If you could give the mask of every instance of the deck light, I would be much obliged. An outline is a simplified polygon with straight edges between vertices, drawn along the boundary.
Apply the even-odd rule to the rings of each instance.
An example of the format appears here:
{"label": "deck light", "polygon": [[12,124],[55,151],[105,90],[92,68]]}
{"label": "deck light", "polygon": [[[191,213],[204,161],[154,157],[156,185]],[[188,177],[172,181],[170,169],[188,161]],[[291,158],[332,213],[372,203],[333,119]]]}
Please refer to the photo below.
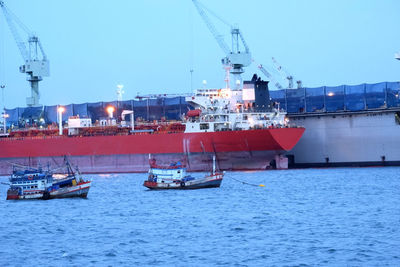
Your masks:
{"label": "deck light", "polygon": [[109,106],[107,107],[107,111],[108,113],[110,118],[113,118],[113,113],[115,109],[113,106]]}
{"label": "deck light", "polygon": [[65,108],[63,106],[59,106],[57,109],[58,113],[59,130],[59,135],[62,135],[63,134],[62,121],[62,113],[65,112]]}
{"label": "deck light", "polygon": [[5,135],[7,131],[6,128],[6,120],[9,116],[10,115],[6,113],[4,109],[4,112],[2,113],[3,121],[3,132]]}

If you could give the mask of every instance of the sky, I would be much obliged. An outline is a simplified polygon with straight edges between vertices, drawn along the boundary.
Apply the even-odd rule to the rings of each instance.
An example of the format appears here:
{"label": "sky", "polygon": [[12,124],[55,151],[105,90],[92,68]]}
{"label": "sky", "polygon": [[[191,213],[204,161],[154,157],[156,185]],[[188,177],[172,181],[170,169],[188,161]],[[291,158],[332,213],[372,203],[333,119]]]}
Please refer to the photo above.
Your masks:
{"label": "sky", "polygon": [[[27,26],[38,35],[50,62],[50,77],[44,77],[40,84],[40,104],[51,105],[117,100],[117,84],[123,84],[125,93],[122,99],[133,99],[136,95],[157,94],[175,94],[190,93],[194,89],[203,87],[203,81],[207,80],[207,87],[224,88],[224,71],[220,62],[224,54],[196,10],[191,0],[84,0],[55,1],[47,0],[4,0],[9,9]],[[275,57],[286,71],[302,82],[305,87],[333,86],[345,84],[373,83],[400,80],[400,61],[394,59],[394,54],[400,51],[400,0],[338,0],[334,1],[320,0],[240,0],[198,0],[232,25],[238,25],[250,49],[254,61],[267,67],[281,84],[288,84],[275,68],[271,58]],[[24,62],[1,11],[0,16],[0,84],[5,85],[4,96],[0,100],[1,105],[10,108],[26,106],[26,97],[30,96],[30,86],[26,79],[26,74],[19,73],[19,67]],[[212,17],[212,21],[219,33],[224,36],[226,43],[230,44],[230,28]],[[253,63],[242,76],[245,81],[255,73],[266,79]],[[27,35],[20,31],[21,38],[26,39]]]}

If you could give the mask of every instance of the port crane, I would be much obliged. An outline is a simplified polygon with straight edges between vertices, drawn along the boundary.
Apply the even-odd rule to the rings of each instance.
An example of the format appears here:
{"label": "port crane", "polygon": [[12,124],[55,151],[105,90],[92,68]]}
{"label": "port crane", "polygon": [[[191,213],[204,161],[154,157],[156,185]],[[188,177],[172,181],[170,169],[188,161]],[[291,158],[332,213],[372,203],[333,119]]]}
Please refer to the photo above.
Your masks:
{"label": "port crane", "polygon": [[257,68],[267,77],[270,81],[278,90],[283,89],[283,86],[278,82],[277,82],[271,74],[271,73],[267,71],[267,69],[261,64],[257,64]]}
{"label": "port crane", "polygon": [[[229,83],[230,85],[229,73],[233,74],[234,80],[235,78],[236,89],[240,89],[242,84],[242,80],[241,75],[244,71],[243,67],[248,67],[251,63],[251,54],[248,46],[244,38],[242,33],[238,27],[230,24],[221,18],[205,6],[196,0],[192,0],[193,3],[202,19],[217,42],[223,52],[224,52],[225,56],[221,61],[227,74],[225,80],[228,88],[230,88]],[[223,23],[231,28],[232,46],[231,48],[229,47],[212,22],[208,14],[212,15]],[[244,49],[245,50],[241,50],[241,43]]]}
{"label": "port crane", "polygon": [[[192,0],[199,14],[217,42],[222,51],[225,53],[225,57],[221,60],[225,70],[226,70],[226,75],[225,80],[227,88],[230,88],[230,84],[229,73],[233,74],[237,88],[235,89],[240,89],[242,84],[241,74],[245,72],[243,68],[248,66],[255,60],[252,59],[250,50],[240,30],[237,26],[233,26],[220,17],[197,0]],[[222,35],[217,30],[215,26],[208,15],[209,14],[216,18],[224,24],[231,28],[232,47],[231,50],[224,40]],[[283,89],[283,86],[277,82],[274,78],[266,69],[262,64],[257,64],[258,69],[264,74],[277,89]],[[240,51],[240,44],[242,44],[244,51]]]}
{"label": "port crane", "polygon": [[[293,83],[294,77],[281,66],[273,56],[272,59],[272,60],[276,68],[281,74],[286,79],[288,80],[288,89],[293,89]],[[300,80],[296,81],[297,85],[297,88],[301,88],[302,86],[302,82],[303,81]]]}
{"label": "port crane", "polygon": [[[20,72],[28,74],[27,80],[30,84],[31,88],[31,96],[26,99],[27,106],[30,107],[39,106],[39,82],[42,81],[42,77],[49,77],[49,62],[39,39],[34,33],[19,20],[17,16],[10,11],[3,1],[0,1],[0,5],[10,30],[19,49],[21,55],[24,61],[23,65],[19,67]],[[27,43],[22,40],[17,29],[17,26],[28,35]]]}

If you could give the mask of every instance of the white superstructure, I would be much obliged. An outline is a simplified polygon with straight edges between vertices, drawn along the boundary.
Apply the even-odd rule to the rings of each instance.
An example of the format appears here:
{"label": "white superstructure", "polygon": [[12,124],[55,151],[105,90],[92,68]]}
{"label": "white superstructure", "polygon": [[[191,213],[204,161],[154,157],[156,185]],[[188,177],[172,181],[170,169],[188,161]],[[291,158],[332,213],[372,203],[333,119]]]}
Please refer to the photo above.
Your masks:
{"label": "white superstructure", "polygon": [[196,109],[185,119],[186,128],[185,132],[209,132],[235,130],[246,130],[259,128],[278,127],[286,127],[288,122],[285,118],[286,113],[274,108],[269,111],[260,111],[250,106],[251,101],[247,101],[243,100],[243,90],[219,89],[198,89],[194,96],[186,97],[186,101]]}

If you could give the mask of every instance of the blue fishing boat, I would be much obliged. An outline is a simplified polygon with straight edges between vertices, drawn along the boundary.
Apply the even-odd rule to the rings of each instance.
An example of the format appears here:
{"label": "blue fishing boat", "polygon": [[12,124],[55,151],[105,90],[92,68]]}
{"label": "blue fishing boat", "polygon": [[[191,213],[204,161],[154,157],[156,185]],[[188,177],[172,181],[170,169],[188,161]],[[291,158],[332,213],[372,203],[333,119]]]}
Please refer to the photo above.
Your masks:
{"label": "blue fishing boat", "polygon": [[9,188],[7,192],[7,200],[45,199],[76,197],[86,198],[91,185],[91,181],[83,179],[78,171],[75,173],[67,160],[65,163],[67,169],[67,173],[63,174],[55,174],[49,169],[45,170],[41,167],[35,168],[23,166],[13,166],[13,172],[9,180]]}

